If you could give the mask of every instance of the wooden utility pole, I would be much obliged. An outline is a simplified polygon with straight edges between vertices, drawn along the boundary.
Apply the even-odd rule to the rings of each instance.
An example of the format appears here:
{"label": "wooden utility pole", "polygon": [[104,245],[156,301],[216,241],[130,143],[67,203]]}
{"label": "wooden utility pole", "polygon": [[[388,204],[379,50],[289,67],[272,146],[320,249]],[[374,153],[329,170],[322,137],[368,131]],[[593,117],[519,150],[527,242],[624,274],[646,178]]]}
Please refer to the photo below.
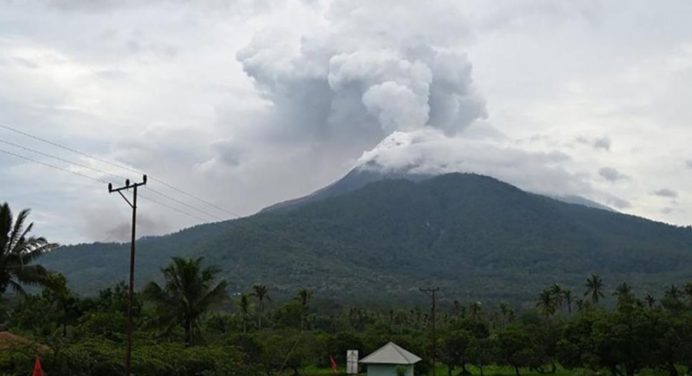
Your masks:
{"label": "wooden utility pole", "polygon": [[[138,187],[146,185],[147,181],[147,176],[143,174],[143,182],[131,184],[128,178],[125,182],[125,186],[114,189],[111,183],[108,184],[109,193],[117,192],[126,202],[132,209],[131,251],[130,252],[129,283],[128,296],[127,319],[127,338],[125,364],[126,376],[131,376],[131,361],[132,343],[133,321],[133,307],[134,285],[135,259],[136,218],[137,204],[137,197]],[[132,202],[121,192],[133,189]]]}
{"label": "wooden utility pole", "polygon": [[435,376],[436,372],[435,368],[436,364],[436,348],[437,344],[436,339],[436,293],[440,290],[438,286],[433,288],[420,288],[420,291],[426,293],[430,295],[432,300],[431,312],[432,332],[432,364],[433,376]]}

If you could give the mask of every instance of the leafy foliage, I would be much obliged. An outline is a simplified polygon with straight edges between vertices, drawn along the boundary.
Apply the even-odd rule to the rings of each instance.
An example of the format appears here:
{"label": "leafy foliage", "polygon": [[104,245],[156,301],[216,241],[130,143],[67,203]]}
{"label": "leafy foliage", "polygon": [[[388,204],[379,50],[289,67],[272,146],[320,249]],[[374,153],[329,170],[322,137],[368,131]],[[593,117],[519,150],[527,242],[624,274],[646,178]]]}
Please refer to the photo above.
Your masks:
{"label": "leafy foliage", "polygon": [[22,284],[40,284],[47,285],[51,282],[49,274],[45,268],[39,265],[31,265],[37,258],[54,249],[57,245],[47,242],[45,238],[28,236],[33,227],[33,223],[25,224],[29,214],[29,209],[21,210],[15,219],[8,204],[4,203],[0,208],[0,295],[4,293],[8,287],[20,294],[25,294]]}
{"label": "leafy foliage", "polygon": [[218,271],[215,267],[201,268],[202,258],[192,259],[176,258],[172,260],[170,265],[162,270],[166,281],[163,287],[152,281],[144,290],[144,294],[156,304],[159,320],[166,328],[167,333],[174,325],[182,325],[185,336],[185,342],[188,346],[192,344],[199,329],[199,319],[211,306],[223,302],[227,297],[225,280],[215,284],[215,277]]}

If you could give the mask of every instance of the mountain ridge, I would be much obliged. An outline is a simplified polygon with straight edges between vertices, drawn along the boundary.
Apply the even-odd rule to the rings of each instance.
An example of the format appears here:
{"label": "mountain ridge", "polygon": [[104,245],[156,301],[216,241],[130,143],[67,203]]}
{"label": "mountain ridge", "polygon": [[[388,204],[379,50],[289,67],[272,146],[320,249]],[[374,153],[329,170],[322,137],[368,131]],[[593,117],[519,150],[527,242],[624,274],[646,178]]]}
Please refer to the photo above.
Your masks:
{"label": "mountain ridge", "polygon": [[[348,172],[344,177],[326,186],[304,196],[286,200],[273,204],[261,209],[262,212],[291,208],[353,191],[361,188],[370,183],[383,180],[401,179],[414,181],[416,182],[428,179],[445,174],[432,174],[412,173],[413,167],[399,170],[387,170],[371,161],[371,162],[357,167]],[[616,211],[611,208],[602,204],[577,195],[543,195],[563,202],[611,211]],[[461,174],[465,174],[462,172],[455,172]]]}
{"label": "mountain ridge", "polygon": [[[253,283],[269,284],[278,294],[289,295],[299,288],[310,288],[318,294],[346,299],[410,299],[420,285],[433,283],[444,288],[449,297],[498,301],[531,299],[537,290],[556,281],[577,288],[588,274],[597,272],[620,283],[623,279],[649,290],[692,277],[692,229],[677,227],[625,214],[570,204],[527,192],[493,178],[472,174],[445,174],[416,182],[405,179],[391,179],[375,181],[353,191],[281,210],[263,211],[251,217],[199,226],[162,237],[138,241],[138,280],[142,283],[158,277],[158,271],[172,256],[205,257],[206,262],[220,266],[233,291],[244,291]],[[126,276],[127,244],[100,244],[66,247],[46,257],[46,266],[66,273],[69,280],[78,285],[93,281],[79,290],[88,294]]]}

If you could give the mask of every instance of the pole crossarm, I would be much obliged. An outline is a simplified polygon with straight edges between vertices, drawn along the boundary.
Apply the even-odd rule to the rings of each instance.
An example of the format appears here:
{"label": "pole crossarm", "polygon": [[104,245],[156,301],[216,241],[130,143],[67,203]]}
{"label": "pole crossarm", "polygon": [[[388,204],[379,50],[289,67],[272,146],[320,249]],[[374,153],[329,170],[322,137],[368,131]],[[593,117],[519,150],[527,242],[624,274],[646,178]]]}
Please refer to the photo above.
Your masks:
{"label": "pole crossarm", "polygon": [[126,179],[125,184],[124,186],[116,188],[113,188],[112,184],[110,183],[109,182],[108,187],[109,193],[119,192],[124,190],[128,190],[137,187],[146,185],[147,181],[147,175],[143,175],[143,179],[142,182],[136,183],[130,183],[129,179]]}

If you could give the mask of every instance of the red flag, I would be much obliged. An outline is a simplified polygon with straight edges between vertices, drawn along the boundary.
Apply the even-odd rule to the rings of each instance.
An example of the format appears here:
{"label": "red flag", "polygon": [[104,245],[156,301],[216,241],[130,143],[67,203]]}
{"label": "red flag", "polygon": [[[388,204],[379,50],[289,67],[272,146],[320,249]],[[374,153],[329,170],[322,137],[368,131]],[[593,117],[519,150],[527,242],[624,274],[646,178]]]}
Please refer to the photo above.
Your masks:
{"label": "red flag", "polygon": [[44,376],[44,375],[39,357],[37,355],[35,362],[33,371],[32,376]]}
{"label": "red flag", "polygon": [[331,367],[334,373],[337,373],[337,364],[333,356],[330,355],[330,359]]}

